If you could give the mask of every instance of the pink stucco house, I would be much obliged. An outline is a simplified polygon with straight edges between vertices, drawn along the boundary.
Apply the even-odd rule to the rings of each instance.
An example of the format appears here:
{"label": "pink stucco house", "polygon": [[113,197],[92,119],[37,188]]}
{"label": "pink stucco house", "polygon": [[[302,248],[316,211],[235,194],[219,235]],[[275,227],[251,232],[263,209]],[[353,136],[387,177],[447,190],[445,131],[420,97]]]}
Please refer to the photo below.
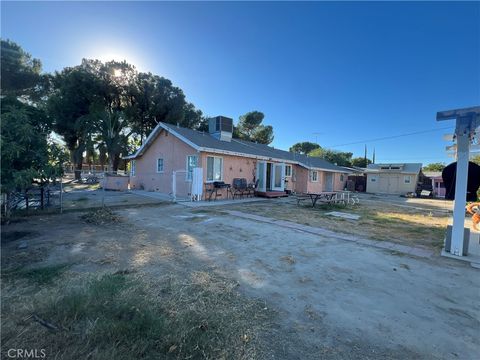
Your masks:
{"label": "pink stucco house", "polygon": [[345,188],[348,171],[319,158],[284,151],[265,145],[232,138],[233,120],[222,116],[209,119],[209,132],[203,132],[163,123],[157,125],[140,148],[133,154],[124,158],[131,161],[130,188],[171,194],[173,187],[189,189],[187,185],[192,181],[194,170],[196,175],[200,174],[202,186],[218,181],[232,184],[234,178],[244,178],[250,183],[258,182],[257,191],[260,195],[288,190],[300,193],[341,190]]}

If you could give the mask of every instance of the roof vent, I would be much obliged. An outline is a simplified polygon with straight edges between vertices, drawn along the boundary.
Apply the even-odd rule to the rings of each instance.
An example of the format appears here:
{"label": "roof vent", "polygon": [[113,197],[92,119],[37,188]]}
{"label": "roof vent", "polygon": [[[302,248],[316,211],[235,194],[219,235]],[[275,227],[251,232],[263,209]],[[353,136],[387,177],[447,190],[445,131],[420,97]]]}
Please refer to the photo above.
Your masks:
{"label": "roof vent", "polygon": [[220,140],[230,142],[232,138],[233,128],[233,119],[227,117],[221,116],[217,116],[209,119],[209,133],[214,137]]}

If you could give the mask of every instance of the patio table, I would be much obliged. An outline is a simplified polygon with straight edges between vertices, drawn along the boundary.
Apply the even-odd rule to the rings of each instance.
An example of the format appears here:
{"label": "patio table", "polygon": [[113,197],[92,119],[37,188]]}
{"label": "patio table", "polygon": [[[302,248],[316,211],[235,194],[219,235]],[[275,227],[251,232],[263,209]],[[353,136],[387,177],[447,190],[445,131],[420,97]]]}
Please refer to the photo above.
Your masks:
{"label": "patio table", "polygon": [[330,203],[338,201],[337,200],[337,192],[331,192],[310,193],[305,194],[310,198],[310,199],[312,203],[312,207],[315,207],[315,205],[318,201]]}

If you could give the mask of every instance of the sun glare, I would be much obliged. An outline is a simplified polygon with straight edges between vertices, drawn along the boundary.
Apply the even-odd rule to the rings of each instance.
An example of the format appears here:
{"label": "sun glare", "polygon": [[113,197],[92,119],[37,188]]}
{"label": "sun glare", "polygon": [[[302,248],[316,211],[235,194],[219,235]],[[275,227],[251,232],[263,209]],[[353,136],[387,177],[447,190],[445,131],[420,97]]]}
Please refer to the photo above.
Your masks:
{"label": "sun glare", "polygon": [[[130,64],[141,70],[144,69],[144,64],[138,59],[142,58],[142,57],[138,50],[125,44],[121,44],[111,45],[115,42],[111,42],[111,43],[103,47],[100,43],[96,43],[92,48],[91,43],[89,47],[88,45],[88,50],[84,51],[82,57],[86,57],[90,59],[97,59],[105,63],[105,62],[114,61],[121,62],[125,61]],[[121,76],[121,71],[115,71],[115,76]]]}

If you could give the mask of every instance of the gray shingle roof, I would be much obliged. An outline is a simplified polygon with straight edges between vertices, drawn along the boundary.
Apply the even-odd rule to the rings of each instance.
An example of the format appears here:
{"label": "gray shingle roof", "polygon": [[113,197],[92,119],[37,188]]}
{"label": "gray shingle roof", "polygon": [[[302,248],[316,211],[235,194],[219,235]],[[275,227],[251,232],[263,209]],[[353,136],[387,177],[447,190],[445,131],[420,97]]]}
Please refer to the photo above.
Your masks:
{"label": "gray shingle roof", "polygon": [[160,123],[153,131],[143,146],[133,155],[126,158],[134,158],[140,156],[156,137],[157,134],[163,129],[168,129],[173,135],[177,134],[203,150],[222,151],[276,159],[298,163],[309,168],[315,168],[346,173],[346,170],[323,159],[316,157],[311,157],[274,148],[270,146],[242,140],[238,139],[232,139],[231,142],[219,140],[207,133],[163,123]]}
{"label": "gray shingle roof", "polygon": [[391,164],[369,164],[367,167],[367,172],[381,172],[385,171],[390,172],[395,172],[395,170],[383,170],[382,167],[399,167],[402,169],[396,172],[411,174],[416,174],[420,172],[422,168],[422,163],[393,163]]}

